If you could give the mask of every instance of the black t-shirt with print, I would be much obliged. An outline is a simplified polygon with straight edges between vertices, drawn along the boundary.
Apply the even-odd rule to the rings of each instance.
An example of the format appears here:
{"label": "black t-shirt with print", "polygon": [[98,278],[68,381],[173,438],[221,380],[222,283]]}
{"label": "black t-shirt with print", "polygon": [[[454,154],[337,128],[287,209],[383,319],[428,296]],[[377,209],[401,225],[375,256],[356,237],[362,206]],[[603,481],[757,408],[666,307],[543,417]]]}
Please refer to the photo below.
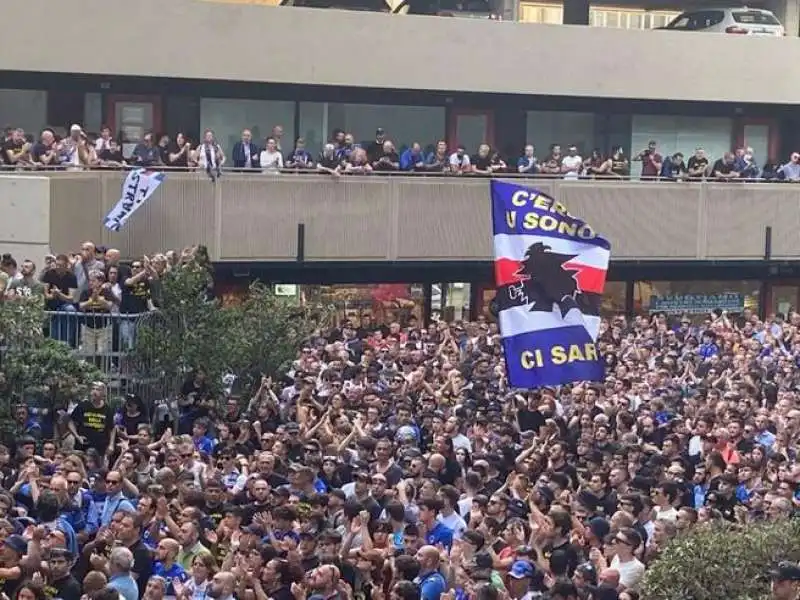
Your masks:
{"label": "black t-shirt with print", "polygon": [[120,308],[120,312],[124,314],[136,314],[143,313],[148,311],[148,300],[152,298],[149,281],[144,280],[129,286],[122,283],[122,296]]}
{"label": "black t-shirt with print", "polygon": [[25,144],[24,140],[22,141],[16,142],[10,139],[4,142],[0,148],[2,149],[2,162],[7,165],[14,165],[15,163],[10,160],[8,156],[9,152],[12,154],[18,154],[21,150]]}
{"label": "black t-shirt with print", "polygon": [[99,450],[104,449],[108,446],[114,425],[114,412],[106,403],[98,408],[88,401],[78,405],[71,414],[71,418],[79,435],[87,439],[87,447],[92,447]]}
{"label": "black t-shirt with print", "polygon": [[[89,304],[81,307],[81,312],[85,314],[83,322],[89,329],[98,329],[107,326],[109,323],[108,315],[110,315],[110,308],[99,301],[93,300],[90,291],[84,290],[80,296],[80,303],[89,302]],[[99,296],[109,302],[113,302],[113,296],[110,291],[104,289],[100,292]]]}
{"label": "black t-shirt with print", "polygon": [[[696,156],[692,156],[688,159],[687,166],[688,171],[694,171],[698,169],[702,169],[704,173],[708,166],[709,161],[706,157],[699,158]],[[693,175],[690,177],[697,178],[702,177],[702,173],[698,175]]]}

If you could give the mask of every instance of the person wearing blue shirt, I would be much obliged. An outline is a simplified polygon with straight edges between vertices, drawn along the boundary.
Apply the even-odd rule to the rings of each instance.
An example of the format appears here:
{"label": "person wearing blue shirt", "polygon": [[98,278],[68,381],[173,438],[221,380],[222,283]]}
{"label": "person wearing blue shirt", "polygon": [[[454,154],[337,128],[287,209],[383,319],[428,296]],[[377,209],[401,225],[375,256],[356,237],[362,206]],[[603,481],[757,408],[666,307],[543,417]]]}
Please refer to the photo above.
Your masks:
{"label": "person wearing blue shirt", "polygon": [[136,580],[132,577],[131,572],[134,560],[133,555],[129,549],[124,547],[115,547],[111,552],[108,562],[108,566],[110,574],[108,582],[108,587],[115,590],[119,593],[121,600],[139,600],[139,592]]}
{"label": "person wearing blue shirt", "polygon": [[111,523],[113,515],[117,512],[121,511],[126,512],[135,512],[134,505],[122,494],[122,476],[120,472],[116,471],[109,471],[105,479],[108,495],[103,503],[99,508],[99,527],[106,527]]}
{"label": "person wearing blue shirt", "polygon": [[415,142],[411,147],[407,149],[401,154],[400,161],[400,168],[404,171],[410,171],[421,170],[425,163],[425,157],[420,144]]}
{"label": "person wearing blue shirt", "polygon": [[534,146],[529,144],[525,147],[523,155],[517,161],[517,171],[522,174],[534,175],[539,172],[538,160],[534,153],[535,151]]}
{"label": "person wearing blue shirt", "polygon": [[438,600],[447,591],[446,582],[439,570],[441,557],[439,551],[433,546],[427,545],[420,548],[416,554],[416,558],[420,565],[419,575],[415,578],[414,583],[418,586],[420,593],[420,600]]}
{"label": "person wearing blue shirt", "polygon": [[214,441],[207,435],[209,428],[209,421],[205,418],[200,418],[194,422],[192,430],[192,437],[195,448],[200,452],[210,457],[214,448]]}
{"label": "person wearing blue shirt", "polygon": [[443,505],[439,498],[425,498],[418,502],[419,512],[419,521],[423,525],[426,532],[425,537],[426,544],[433,546],[438,546],[440,545],[449,551],[452,545],[453,539],[453,530],[437,520]]}
{"label": "person wearing blue shirt", "polygon": [[153,564],[153,570],[152,574],[163,577],[166,581],[166,596],[176,596],[173,581],[177,578],[182,584],[189,580],[189,576],[183,567],[178,563],[175,560],[180,550],[180,543],[172,538],[161,539],[156,548],[155,555],[156,560]]}
{"label": "person wearing blue shirt", "polygon": [[699,355],[704,359],[706,359],[719,354],[719,347],[715,342],[716,334],[712,331],[706,331],[703,335],[703,341],[698,350]]}

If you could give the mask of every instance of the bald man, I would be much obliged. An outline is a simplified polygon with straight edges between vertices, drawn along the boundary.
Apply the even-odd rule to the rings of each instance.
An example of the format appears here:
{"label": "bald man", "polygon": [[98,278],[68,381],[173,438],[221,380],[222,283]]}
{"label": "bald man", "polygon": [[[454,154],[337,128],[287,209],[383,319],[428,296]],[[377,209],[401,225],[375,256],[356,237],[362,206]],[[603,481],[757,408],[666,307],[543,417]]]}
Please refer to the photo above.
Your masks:
{"label": "bald man", "polygon": [[439,551],[436,547],[429,545],[421,547],[416,554],[416,558],[420,564],[420,571],[418,576],[414,581],[418,586],[420,590],[420,600],[438,600],[447,591],[446,586],[446,582],[439,569],[441,557]]}
{"label": "bald man", "polygon": [[230,571],[223,571],[215,574],[207,590],[208,596],[217,600],[233,600],[233,595],[235,588],[235,577]]}

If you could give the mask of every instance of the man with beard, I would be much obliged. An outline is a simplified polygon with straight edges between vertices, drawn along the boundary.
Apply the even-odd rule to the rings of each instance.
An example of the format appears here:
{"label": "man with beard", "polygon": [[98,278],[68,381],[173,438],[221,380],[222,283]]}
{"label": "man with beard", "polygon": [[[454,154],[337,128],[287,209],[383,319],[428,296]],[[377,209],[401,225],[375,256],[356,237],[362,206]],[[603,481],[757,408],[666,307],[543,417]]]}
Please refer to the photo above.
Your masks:
{"label": "man with beard", "polygon": [[207,589],[207,595],[215,600],[234,600],[234,592],[236,583],[234,574],[226,571],[215,574]]}

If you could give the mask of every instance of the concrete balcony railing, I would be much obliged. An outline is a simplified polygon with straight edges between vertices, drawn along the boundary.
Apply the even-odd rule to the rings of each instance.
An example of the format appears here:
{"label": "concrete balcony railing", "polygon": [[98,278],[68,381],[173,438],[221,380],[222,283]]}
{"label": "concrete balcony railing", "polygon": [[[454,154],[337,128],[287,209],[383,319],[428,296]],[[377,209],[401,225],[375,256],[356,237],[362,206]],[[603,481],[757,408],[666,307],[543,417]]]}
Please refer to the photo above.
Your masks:
{"label": "concrete balcony railing", "polygon": [[[317,174],[288,174],[272,175],[227,173],[215,184],[202,173],[170,172],[156,194],[139,209],[120,233],[108,231],[102,225],[103,218],[119,198],[124,172],[81,172],[16,174],[0,177],[0,195],[17,195],[10,212],[19,216],[0,225],[0,247],[14,235],[25,235],[20,223],[36,224],[37,241],[49,230],[49,246],[53,252],[76,251],[83,239],[116,247],[127,257],[200,243],[206,244],[214,261],[295,261],[298,254],[298,225],[304,225],[304,256],[307,261],[351,261],[490,260],[492,251],[488,181],[482,178],[399,176],[344,176],[337,179]],[[554,196],[611,240],[614,260],[704,260],[763,259],[766,227],[772,227],[771,250],[774,259],[800,259],[800,185],[757,183],[673,183],[625,181],[573,181],[537,179],[521,181]]]}

